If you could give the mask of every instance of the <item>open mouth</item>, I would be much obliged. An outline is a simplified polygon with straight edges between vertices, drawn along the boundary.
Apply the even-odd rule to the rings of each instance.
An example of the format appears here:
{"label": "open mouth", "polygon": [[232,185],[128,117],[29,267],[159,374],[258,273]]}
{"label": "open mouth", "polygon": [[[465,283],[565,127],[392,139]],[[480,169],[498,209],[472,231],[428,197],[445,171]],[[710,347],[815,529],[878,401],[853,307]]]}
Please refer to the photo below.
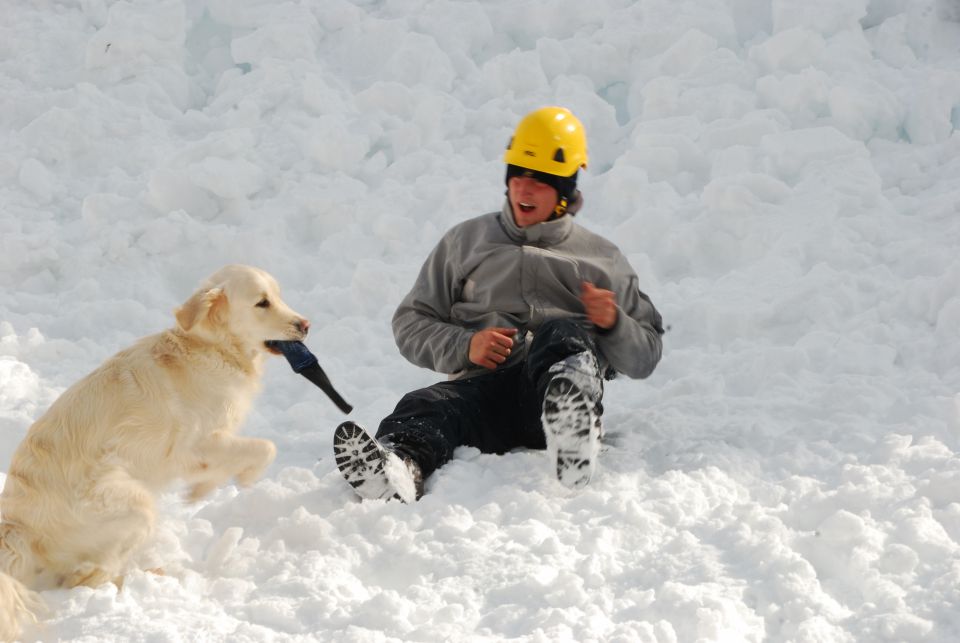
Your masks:
{"label": "open mouth", "polygon": [[535,211],[535,206],[531,204],[523,202],[519,202],[518,205],[522,213],[529,213]]}

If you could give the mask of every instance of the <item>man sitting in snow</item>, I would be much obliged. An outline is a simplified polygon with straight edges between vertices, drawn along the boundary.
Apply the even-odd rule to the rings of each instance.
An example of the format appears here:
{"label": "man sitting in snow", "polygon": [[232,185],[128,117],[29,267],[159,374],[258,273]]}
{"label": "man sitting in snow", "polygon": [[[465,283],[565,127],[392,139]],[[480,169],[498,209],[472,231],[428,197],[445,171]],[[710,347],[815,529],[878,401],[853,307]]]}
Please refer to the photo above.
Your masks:
{"label": "man sitting in snow", "polygon": [[565,108],[545,107],[528,114],[518,125],[505,153],[507,200],[502,209],[464,222],[449,230],[428,257],[414,285],[393,316],[393,331],[402,355],[416,365],[451,375],[451,379],[405,395],[372,437],[356,423],[346,421],[335,430],[334,449],[339,470],[362,498],[398,498],[409,503],[423,495],[423,479],[452,458],[456,446],[471,445],[486,453],[502,453],[517,447],[546,449],[559,481],[571,489],[586,486],[595,470],[601,432],[603,381],[619,372],[635,379],[651,374],[661,356],[663,331],[660,314],[638,287],[638,277],[615,245],[573,222],[584,200],[576,187],[578,168],[587,166],[587,140],[581,122]]}

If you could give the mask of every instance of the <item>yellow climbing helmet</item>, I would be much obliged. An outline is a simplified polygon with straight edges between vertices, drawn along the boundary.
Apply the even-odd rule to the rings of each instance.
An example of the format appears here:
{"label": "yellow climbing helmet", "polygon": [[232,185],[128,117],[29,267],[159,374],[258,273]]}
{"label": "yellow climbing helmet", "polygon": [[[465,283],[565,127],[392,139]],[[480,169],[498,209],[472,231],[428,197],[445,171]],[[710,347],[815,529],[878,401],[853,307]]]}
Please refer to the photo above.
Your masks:
{"label": "yellow climbing helmet", "polygon": [[540,108],[526,115],[518,124],[504,154],[504,163],[535,171],[558,176],[569,177],[576,173],[580,167],[586,168],[588,160],[586,136],[582,122],[566,108],[553,106]]}

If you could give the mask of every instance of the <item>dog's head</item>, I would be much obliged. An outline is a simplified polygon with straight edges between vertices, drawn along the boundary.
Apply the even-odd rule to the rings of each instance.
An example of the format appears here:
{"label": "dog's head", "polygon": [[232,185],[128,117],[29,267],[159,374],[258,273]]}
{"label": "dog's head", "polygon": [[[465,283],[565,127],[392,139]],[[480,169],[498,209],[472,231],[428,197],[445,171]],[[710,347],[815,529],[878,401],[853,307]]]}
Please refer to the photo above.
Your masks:
{"label": "dog's head", "polygon": [[268,340],[304,340],[309,328],[309,322],[289,307],[281,298],[278,284],[271,275],[257,268],[241,265],[229,265],[215,272],[175,313],[178,325],[184,332],[215,338],[227,337],[253,351],[274,352],[263,343]]}

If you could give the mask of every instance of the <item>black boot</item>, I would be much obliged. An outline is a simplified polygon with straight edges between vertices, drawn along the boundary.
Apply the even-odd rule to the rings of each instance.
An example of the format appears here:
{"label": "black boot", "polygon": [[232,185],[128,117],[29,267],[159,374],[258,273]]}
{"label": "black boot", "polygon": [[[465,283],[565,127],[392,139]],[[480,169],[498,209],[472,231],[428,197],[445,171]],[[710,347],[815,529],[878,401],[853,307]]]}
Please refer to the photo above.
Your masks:
{"label": "black boot", "polygon": [[418,464],[388,443],[381,443],[354,422],[348,421],[338,425],[334,435],[334,450],[337,466],[346,480],[362,498],[369,499],[385,498],[411,502],[418,500],[423,494],[423,482],[421,470]]}
{"label": "black boot", "polygon": [[596,472],[602,429],[600,418],[602,411],[600,400],[602,396],[602,383],[596,358],[592,352],[584,351],[555,364],[549,370],[550,379],[544,395],[541,420],[546,439],[548,455],[555,464],[557,478],[565,486],[576,489],[585,487]]}

